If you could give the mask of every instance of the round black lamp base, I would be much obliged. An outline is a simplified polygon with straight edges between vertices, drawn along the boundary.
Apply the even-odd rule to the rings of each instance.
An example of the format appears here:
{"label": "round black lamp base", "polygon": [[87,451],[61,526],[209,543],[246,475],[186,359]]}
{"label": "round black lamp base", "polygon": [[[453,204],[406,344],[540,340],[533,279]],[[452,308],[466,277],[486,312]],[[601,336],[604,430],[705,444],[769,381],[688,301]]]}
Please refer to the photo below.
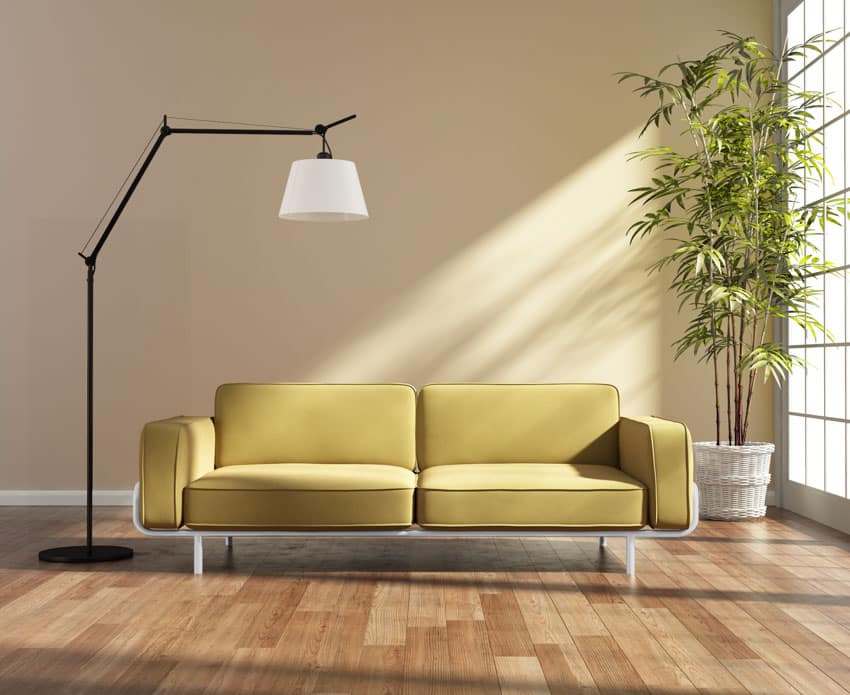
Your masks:
{"label": "round black lamp base", "polygon": [[94,545],[90,547],[84,546],[70,546],[47,549],[39,552],[39,560],[48,562],[61,563],[92,563],[114,561],[133,558],[133,548],[108,545]]}

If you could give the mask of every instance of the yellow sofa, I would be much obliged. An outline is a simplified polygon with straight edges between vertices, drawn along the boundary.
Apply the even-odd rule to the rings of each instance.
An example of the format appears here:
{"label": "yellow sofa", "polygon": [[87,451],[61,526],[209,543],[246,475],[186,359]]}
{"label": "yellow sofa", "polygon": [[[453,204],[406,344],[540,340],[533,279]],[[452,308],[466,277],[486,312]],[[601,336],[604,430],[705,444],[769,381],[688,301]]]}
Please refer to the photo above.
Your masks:
{"label": "yellow sofa", "polygon": [[195,572],[202,572],[202,538],[265,535],[575,535],[622,536],[627,540],[627,572],[634,572],[634,538],[639,535],[685,535],[697,524],[690,434],[683,424],[650,417],[620,417],[618,392],[613,386],[596,384],[449,384],[424,386],[419,392],[403,384],[226,384],[216,391],[214,417],[177,417],[146,424],[141,436],[140,473],[133,514],[138,529],[148,535],[189,535],[195,539]]}

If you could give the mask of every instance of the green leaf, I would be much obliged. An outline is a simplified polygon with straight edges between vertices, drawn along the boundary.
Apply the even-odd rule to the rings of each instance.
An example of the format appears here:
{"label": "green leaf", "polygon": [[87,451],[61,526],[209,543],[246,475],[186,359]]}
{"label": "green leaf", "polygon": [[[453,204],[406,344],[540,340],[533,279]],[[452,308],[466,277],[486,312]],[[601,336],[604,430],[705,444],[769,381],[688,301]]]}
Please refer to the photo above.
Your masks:
{"label": "green leaf", "polygon": [[822,52],[824,37],[813,37],[776,55],[754,37],[721,31],[721,43],[698,59],[681,60],[662,66],[656,77],[631,73],[618,73],[618,82],[630,81],[637,97],[654,99],[640,135],[652,128],[681,121],[685,136],[675,148],[663,144],[629,154],[629,162],[651,162],[654,170],[646,184],[629,191],[636,214],[627,229],[630,244],[651,236],[672,242],[648,267],[648,272],[665,272],[681,312],[688,312],[688,326],[673,343],[676,358],[688,354],[708,364],[731,357],[737,375],[752,373],[780,383],[800,361],[771,340],[767,328],[774,319],[787,319],[813,336],[829,336],[815,313],[820,294],[806,282],[809,275],[835,271],[812,247],[812,229],[828,232],[850,216],[847,196],[842,195],[818,204],[802,204],[803,191],[831,176],[815,146],[823,140],[817,129],[828,95],[799,89],[782,77],[781,65]]}

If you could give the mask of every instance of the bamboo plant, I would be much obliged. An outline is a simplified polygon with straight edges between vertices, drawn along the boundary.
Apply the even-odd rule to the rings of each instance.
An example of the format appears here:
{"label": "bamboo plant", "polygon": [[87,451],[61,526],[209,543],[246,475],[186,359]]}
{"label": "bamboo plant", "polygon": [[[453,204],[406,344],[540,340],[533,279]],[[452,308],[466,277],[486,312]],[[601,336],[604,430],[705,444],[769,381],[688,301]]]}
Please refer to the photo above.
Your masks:
{"label": "bamboo plant", "polygon": [[[713,369],[716,444],[742,445],[747,442],[750,410],[758,373],[781,384],[793,368],[805,365],[771,336],[773,319],[789,319],[814,337],[827,332],[811,311],[820,299],[808,279],[811,275],[835,271],[814,241],[847,213],[843,198],[803,202],[806,186],[820,183],[828,173],[814,144],[821,142],[817,129],[827,97],[822,93],[801,91],[785,77],[788,67],[822,51],[822,34],[777,55],[755,39],[722,31],[723,43],[702,58],[666,64],[655,77],[629,72],[618,74],[620,81],[636,82],[635,93],[658,103],[640,133],[682,120],[686,145],[679,149],[667,146],[648,147],[630,155],[657,165],[650,184],[634,189],[631,204],[644,206],[642,215],[628,230],[630,242],[659,234],[672,241],[671,251],[651,265],[649,272],[671,271],[671,288],[680,300],[679,311],[689,307],[691,317],[684,334],[673,343],[676,358],[691,352]],[[726,430],[720,427],[724,405]]]}

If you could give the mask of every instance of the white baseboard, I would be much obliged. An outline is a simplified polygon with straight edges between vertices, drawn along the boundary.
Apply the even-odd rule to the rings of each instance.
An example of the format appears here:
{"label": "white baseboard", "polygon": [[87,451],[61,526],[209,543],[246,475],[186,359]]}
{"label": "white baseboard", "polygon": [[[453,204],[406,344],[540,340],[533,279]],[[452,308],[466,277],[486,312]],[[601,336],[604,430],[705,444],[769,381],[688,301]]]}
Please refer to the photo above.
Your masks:
{"label": "white baseboard", "polygon": [[[0,490],[0,506],[84,506],[86,502],[86,492],[82,490]],[[93,494],[93,504],[97,506],[132,506],[133,490],[95,490]]]}
{"label": "white baseboard", "polygon": [[765,502],[766,506],[776,506],[775,491],[771,489],[766,491],[766,500]]}

